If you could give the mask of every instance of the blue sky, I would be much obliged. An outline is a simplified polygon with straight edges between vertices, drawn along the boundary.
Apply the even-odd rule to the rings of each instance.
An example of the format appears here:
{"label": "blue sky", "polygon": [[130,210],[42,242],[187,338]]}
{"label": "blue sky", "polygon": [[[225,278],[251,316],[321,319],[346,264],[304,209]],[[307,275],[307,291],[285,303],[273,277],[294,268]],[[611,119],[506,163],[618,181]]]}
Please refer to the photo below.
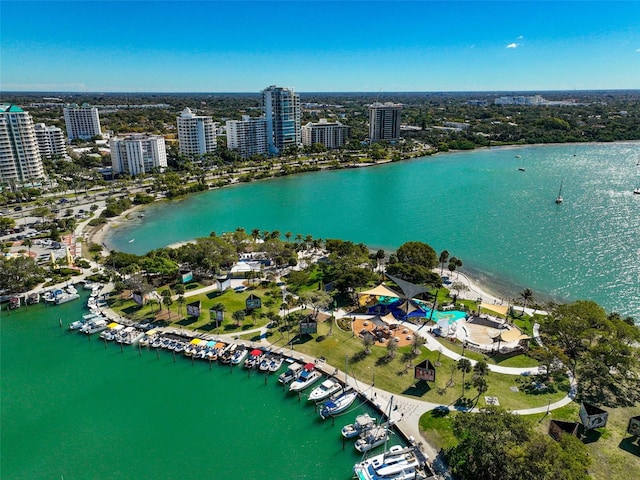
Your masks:
{"label": "blue sky", "polygon": [[612,89],[640,89],[640,2],[493,1],[404,2],[386,1],[265,1],[201,2],[177,1],[88,1],[2,1],[0,5],[0,89],[29,91],[146,92],[256,92],[272,84],[292,87],[297,91],[458,91]]}

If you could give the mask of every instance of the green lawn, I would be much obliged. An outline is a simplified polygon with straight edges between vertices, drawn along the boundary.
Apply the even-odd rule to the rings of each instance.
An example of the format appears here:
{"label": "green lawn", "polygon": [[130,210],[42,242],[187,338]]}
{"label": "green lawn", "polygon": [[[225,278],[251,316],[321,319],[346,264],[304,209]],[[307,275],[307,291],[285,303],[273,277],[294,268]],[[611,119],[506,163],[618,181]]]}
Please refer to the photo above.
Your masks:
{"label": "green lawn", "polygon": [[[422,347],[420,355],[412,358],[408,355],[411,347],[400,348],[395,359],[391,360],[386,359],[386,348],[372,346],[370,355],[363,355],[364,347],[361,339],[350,332],[344,332],[334,325],[332,335],[328,335],[329,331],[329,323],[319,323],[317,336],[307,336],[294,344],[294,349],[315,357],[325,356],[328,363],[343,370],[347,358],[349,374],[359,380],[370,384],[374,380],[377,387],[395,393],[413,396],[423,400],[447,405],[454,404],[462,394],[462,373],[456,368],[457,362]],[[475,389],[469,385],[472,374],[466,374],[465,382],[468,386],[465,390],[465,398],[480,407],[485,405],[484,396],[496,396],[503,407],[510,409],[520,409],[546,405],[550,397],[553,402],[563,397],[568,390],[568,381],[564,381],[555,386],[558,390],[552,393],[525,393],[525,382],[530,382],[527,377],[489,373],[489,390],[479,398]],[[437,376],[435,384],[416,386],[413,374],[413,365],[428,357],[435,365],[439,358],[440,364],[437,368]],[[270,335],[269,341],[278,346],[284,346],[287,342],[287,333],[275,331]],[[513,392],[510,387],[517,387],[519,391]]]}
{"label": "green lawn", "polygon": [[[258,287],[251,287],[243,292],[236,292],[232,290],[228,290],[221,294],[215,291],[185,298],[185,304],[181,306],[175,300],[170,307],[172,315],[172,321],[164,324],[178,328],[189,329],[199,329],[205,331],[229,334],[265,325],[269,321],[265,314],[269,312],[278,312],[280,304],[279,289],[274,297],[266,294],[275,290]],[[156,304],[148,304],[142,307],[138,306],[133,300],[122,300],[114,296],[110,300],[110,307],[122,315],[137,321],[155,319],[160,307]],[[254,323],[254,319],[248,314],[242,325],[237,326],[232,318],[233,311],[245,310],[245,302],[250,293],[262,298],[263,304]],[[215,303],[221,303],[225,305],[225,315],[223,324],[216,328],[211,322],[209,310]],[[201,314],[199,318],[186,318],[186,303],[201,301]],[[270,297],[274,300],[271,308],[265,305]],[[164,305],[161,310],[167,311]]]}

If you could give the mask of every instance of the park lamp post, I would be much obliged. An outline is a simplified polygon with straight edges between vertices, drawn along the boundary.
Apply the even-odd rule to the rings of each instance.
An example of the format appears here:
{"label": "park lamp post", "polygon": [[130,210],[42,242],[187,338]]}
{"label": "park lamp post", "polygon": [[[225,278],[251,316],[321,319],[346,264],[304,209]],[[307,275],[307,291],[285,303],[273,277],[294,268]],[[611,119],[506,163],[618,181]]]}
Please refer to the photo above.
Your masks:
{"label": "park lamp post", "polygon": [[549,414],[550,410],[551,397],[548,397],[548,402],[546,414],[547,415]]}

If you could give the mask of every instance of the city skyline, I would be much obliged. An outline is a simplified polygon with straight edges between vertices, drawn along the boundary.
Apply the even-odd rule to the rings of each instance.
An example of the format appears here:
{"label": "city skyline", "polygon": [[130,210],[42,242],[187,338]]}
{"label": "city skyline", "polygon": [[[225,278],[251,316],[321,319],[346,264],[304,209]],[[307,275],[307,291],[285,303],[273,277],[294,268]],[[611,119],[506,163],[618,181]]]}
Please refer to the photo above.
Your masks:
{"label": "city skyline", "polygon": [[524,1],[466,2],[301,1],[289,2],[259,1],[214,2],[149,1],[145,2],[115,1],[18,2],[2,1],[0,90],[5,91],[117,92],[259,92],[268,85],[276,84],[292,88],[297,92],[339,92],[520,91],[637,89],[640,76],[640,2],[528,2]]}

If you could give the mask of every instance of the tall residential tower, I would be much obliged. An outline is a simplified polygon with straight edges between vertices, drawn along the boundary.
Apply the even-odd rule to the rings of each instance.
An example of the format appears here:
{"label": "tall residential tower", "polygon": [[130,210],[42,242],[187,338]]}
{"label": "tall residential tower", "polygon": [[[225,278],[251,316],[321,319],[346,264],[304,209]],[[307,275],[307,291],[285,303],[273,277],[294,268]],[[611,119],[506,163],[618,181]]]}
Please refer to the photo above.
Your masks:
{"label": "tall residential tower", "polygon": [[157,168],[162,168],[167,166],[167,160],[164,137],[160,135],[135,134],[124,137],[113,137],[110,141],[110,151],[112,160],[113,172],[117,174],[124,173],[132,176],[151,172]]}
{"label": "tall residential tower", "polygon": [[211,116],[201,116],[195,115],[188,107],[183,110],[181,114],[177,119],[179,145],[180,153],[190,158],[195,159],[199,158],[208,153],[214,152],[216,148],[216,136],[215,125]]}
{"label": "tall residential tower", "polygon": [[17,106],[4,104],[0,106],[0,183],[4,185],[22,184],[38,180],[42,181],[45,175],[40,153],[33,120],[29,114]]}
{"label": "tall residential tower", "polygon": [[282,153],[286,148],[291,146],[298,147],[301,145],[301,108],[299,95],[295,94],[292,89],[274,86],[269,87],[262,91],[263,108],[267,125],[267,137],[269,148],[269,153],[275,155]]}
{"label": "tall residential tower", "polygon": [[384,103],[375,102],[369,106],[369,137],[371,143],[382,141],[397,142],[400,138],[400,125],[402,105],[388,102]]}
{"label": "tall residential tower", "polygon": [[268,153],[267,130],[267,122],[265,118],[251,118],[247,115],[243,115],[241,121],[231,120],[226,122],[227,147],[232,150],[236,150],[243,158],[248,158],[254,155],[263,155]]}
{"label": "tall residential tower", "polygon": [[63,108],[64,116],[67,132],[67,136],[69,140],[80,139],[89,139],[95,136],[101,136],[102,134],[98,112],[98,108],[83,104],[80,108],[76,103]]}

